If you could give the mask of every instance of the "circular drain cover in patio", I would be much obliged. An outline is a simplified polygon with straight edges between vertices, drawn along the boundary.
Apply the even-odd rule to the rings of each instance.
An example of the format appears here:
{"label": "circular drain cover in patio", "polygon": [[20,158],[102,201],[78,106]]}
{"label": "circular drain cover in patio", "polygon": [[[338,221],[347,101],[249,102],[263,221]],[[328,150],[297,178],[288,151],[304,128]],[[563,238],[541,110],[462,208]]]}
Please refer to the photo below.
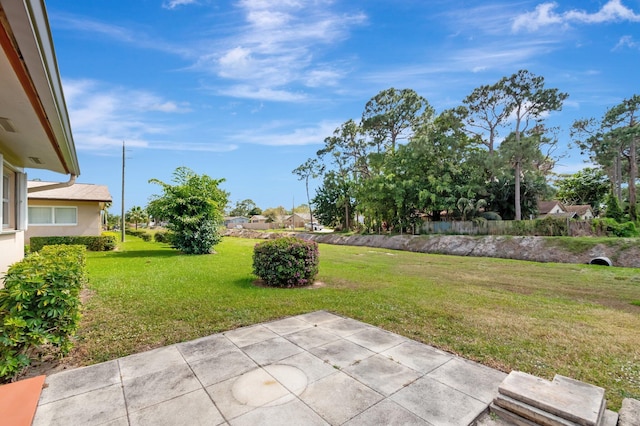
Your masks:
{"label": "circular drain cover in patio", "polygon": [[256,369],[242,375],[235,381],[232,387],[232,393],[235,399],[242,404],[257,407],[269,404],[272,405],[279,405],[290,401],[292,398],[284,398],[292,394],[299,395],[307,388],[307,376],[300,369],[286,365],[271,365],[263,368]]}

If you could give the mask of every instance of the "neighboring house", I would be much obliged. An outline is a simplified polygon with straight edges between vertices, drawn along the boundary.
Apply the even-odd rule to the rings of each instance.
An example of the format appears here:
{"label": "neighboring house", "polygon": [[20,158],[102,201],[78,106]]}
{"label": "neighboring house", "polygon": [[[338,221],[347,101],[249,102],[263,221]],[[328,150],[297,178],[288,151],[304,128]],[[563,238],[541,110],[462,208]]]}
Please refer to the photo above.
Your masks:
{"label": "neighboring house", "polygon": [[0,198],[2,205],[0,212],[0,275],[5,272],[9,265],[23,258],[25,233],[27,226],[27,187],[26,168],[44,169],[70,176],[69,181],[59,186],[72,184],[80,171],[59,74],[45,6],[43,0],[0,0],[0,163],[1,173]]}
{"label": "neighboring house", "polygon": [[[29,243],[30,238],[36,236],[97,236],[101,234],[103,213],[107,204],[113,200],[106,185],[82,184],[77,183],[71,186],[34,192],[28,195],[28,228],[25,235],[25,243]],[[53,183],[47,182],[30,181],[26,184],[30,190],[34,188],[50,187]]]}
{"label": "neighboring house", "polygon": [[568,205],[564,207],[568,212],[572,212],[576,214],[579,219],[584,220],[589,220],[595,217],[594,213],[590,205]]}
{"label": "neighboring house", "polygon": [[266,223],[268,219],[266,216],[260,215],[253,215],[250,219],[250,223]]}
{"label": "neighboring house", "polygon": [[239,216],[234,216],[230,217],[225,217],[224,220],[224,225],[228,228],[233,228],[242,227],[243,224],[249,223],[249,219],[245,217]]}
{"label": "neighboring house", "polygon": [[538,207],[539,217],[543,217],[547,215],[553,215],[562,213],[566,212],[565,208],[560,201],[552,200],[554,201],[538,201]]}
{"label": "neighboring house", "polygon": [[584,220],[589,220],[594,218],[595,216],[590,205],[565,205],[558,201],[540,201],[538,204],[539,214],[539,218],[542,218],[550,216],[558,218],[572,218]]}
{"label": "neighboring house", "polygon": [[308,213],[295,213],[289,216],[284,219],[284,223],[285,227],[290,228],[303,228],[305,224],[311,222],[311,215]]}

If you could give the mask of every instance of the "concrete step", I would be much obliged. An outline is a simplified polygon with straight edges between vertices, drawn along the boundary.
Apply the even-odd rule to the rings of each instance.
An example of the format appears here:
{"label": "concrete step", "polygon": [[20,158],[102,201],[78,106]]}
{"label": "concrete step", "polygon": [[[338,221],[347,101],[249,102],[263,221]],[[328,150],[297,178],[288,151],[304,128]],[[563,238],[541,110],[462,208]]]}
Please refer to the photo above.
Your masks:
{"label": "concrete step", "polygon": [[[614,412],[610,410],[605,410],[605,412],[603,416],[601,421],[600,426],[614,426],[618,425],[618,420],[619,418],[618,413]],[[640,424],[640,423],[636,423],[636,424]]]}
{"label": "concrete step", "polygon": [[496,413],[500,417],[507,419],[518,426],[577,426],[577,424],[553,415],[536,408],[515,400],[507,396],[499,395],[490,407],[491,411]]}
{"label": "concrete step", "polygon": [[542,425],[559,426],[577,425],[586,426],[600,426],[605,410],[604,390],[605,389],[556,374],[552,382],[525,373],[514,371],[509,374],[499,387],[499,396],[495,399],[495,404]]}
{"label": "concrete step", "polygon": [[640,401],[636,399],[628,398],[623,399],[621,410],[619,412],[619,419],[618,426],[636,426],[640,425]]}

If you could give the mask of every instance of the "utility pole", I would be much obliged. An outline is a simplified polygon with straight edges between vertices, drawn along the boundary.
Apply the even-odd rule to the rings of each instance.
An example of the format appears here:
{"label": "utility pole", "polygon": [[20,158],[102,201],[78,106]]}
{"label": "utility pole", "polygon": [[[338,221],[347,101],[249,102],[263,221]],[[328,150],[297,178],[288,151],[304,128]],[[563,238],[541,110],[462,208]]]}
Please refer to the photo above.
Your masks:
{"label": "utility pole", "polygon": [[122,153],[122,185],[121,206],[121,242],[125,242],[125,143],[123,140]]}

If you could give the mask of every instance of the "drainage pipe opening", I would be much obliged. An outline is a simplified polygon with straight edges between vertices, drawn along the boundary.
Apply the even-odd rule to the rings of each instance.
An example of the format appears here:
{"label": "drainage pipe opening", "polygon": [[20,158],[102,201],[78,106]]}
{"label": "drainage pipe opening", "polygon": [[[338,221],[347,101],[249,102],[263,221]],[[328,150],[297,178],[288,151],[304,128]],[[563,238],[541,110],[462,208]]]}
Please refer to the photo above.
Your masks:
{"label": "drainage pipe opening", "polygon": [[607,257],[601,256],[602,257],[597,257],[590,260],[588,264],[596,265],[609,266],[613,266],[613,264],[611,260]]}

